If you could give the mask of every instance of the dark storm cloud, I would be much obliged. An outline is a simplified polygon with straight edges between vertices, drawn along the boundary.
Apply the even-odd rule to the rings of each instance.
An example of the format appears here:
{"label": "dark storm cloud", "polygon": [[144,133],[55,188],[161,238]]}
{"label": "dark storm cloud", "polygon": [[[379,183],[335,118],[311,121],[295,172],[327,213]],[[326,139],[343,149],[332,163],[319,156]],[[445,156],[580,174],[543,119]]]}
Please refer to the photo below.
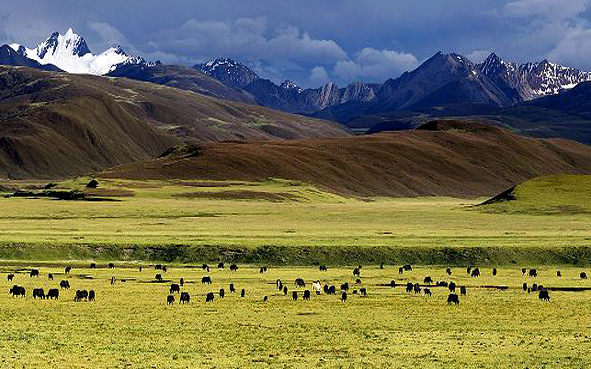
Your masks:
{"label": "dark storm cloud", "polygon": [[118,0],[84,1],[65,0],[59,1],[22,0],[7,2],[0,7],[0,42],[19,42],[32,47],[56,30],[63,32],[70,27],[85,37],[92,50],[99,51],[116,44],[147,58],[188,65],[216,57],[231,57],[247,63],[263,76],[278,80],[289,78],[304,86],[316,85],[328,81],[344,84],[354,80],[381,81],[413,68],[438,50],[462,53],[478,61],[493,51],[507,59],[521,61],[547,58],[584,69],[591,69],[591,34],[589,0],[412,0],[354,0],[292,0],[236,0],[228,1],[162,0],[122,1]]}

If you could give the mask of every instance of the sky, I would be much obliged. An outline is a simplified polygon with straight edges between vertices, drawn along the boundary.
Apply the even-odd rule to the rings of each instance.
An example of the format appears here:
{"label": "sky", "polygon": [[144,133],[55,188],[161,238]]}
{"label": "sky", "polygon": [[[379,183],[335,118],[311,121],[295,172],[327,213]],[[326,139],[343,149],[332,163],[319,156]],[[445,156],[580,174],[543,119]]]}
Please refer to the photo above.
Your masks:
{"label": "sky", "polygon": [[213,58],[228,57],[247,64],[262,77],[278,82],[289,79],[304,87],[316,87],[331,81],[342,86],[354,81],[381,82],[413,69],[438,51],[461,53],[477,63],[493,52],[508,61],[525,62],[546,59],[584,70],[591,70],[591,0],[291,0],[165,0],[17,0],[0,0],[0,44],[16,42],[32,48],[56,31],[64,34],[69,27],[85,38],[93,53],[99,53],[112,46],[121,45],[129,53],[169,64],[193,65]]}

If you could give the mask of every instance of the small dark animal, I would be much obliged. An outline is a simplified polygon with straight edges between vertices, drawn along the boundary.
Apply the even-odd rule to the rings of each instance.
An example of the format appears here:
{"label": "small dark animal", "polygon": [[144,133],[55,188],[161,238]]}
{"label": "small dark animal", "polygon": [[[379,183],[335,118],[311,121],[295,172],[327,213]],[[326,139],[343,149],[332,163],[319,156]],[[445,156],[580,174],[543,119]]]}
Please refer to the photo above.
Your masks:
{"label": "small dark animal", "polygon": [[297,278],[295,281],[295,285],[298,287],[305,287],[305,281],[301,278]]}
{"label": "small dark animal", "polygon": [[356,276],[360,276],[360,270],[359,268],[355,268],[353,271],[353,275]]}
{"label": "small dark animal", "polygon": [[538,296],[540,300],[549,302],[550,301],[550,297],[548,291],[546,290],[541,290]]}
{"label": "small dark animal", "polygon": [[156,270],[161,270],[162,268],[162,264],[156,264],[155,267]]}
{"label": "small dark animal", "polygon": [[403,267],[400,267],[398,271],[399,275],[401,275],[405,272],[404,271]]}
{"label": "small dark animal", "polygon": [[167,272],[167,267],[166,266],[162,266],[162,270],[163,272]]}
{"label": "small dark animal", "polygon": [[62,280],[60,283],[60,288],[65,289],[69,289],[70,287],[69,281],[65,280]]}
{"label": "small dark animal", "polygon": [[447,299],[447,303],[449,304],[453,303],[457,305],[459,305],[459,296],[456,294],[450,294]]}
{"label": "small dark animal", "polygon": [[37,269],[31,269],[30,273],[30,277],[39,277],[39,270]]}
{"label": "small dark animal", "polygon": [[581,272],[580,274],[580,278],[583,279],[587,279],[587,276],[585,272]]}
{"label": "small dark animal", "polygon": [[496,276],[497,274],[497,269],[495,268],[493,268],[492,272],[493,276]]}
{"label": "small dark animal", "polygon": [[206,303],[209,302],[213,302],[214,300],[214,294],[213,292],[209,292],[208,294],[207,292],[206,299]]}
{"label": "small dark animal", "polygon": [[113,275],[110,281],[111,285],[114,285],[115,283],[115,278]]}
{"label": "small dark animal", "polygon": [[229,289],[231,293],[234,293],[235,292],[235,288],[233,283],[230,283]]}
{"label": "small dark animal", "polygon": [[429,284],[429,286],[432,282],[433,284],[433,281],[431,277],[429,276],[428,276],[424,278],[424,282],[425,284]]}
{"label": "small dark animal", "polygon": [[470,266],[466,268],[468,269],[466,270],[468,275],[472,274],[471,273],[472,268]]}
{"label": "small dark animal", "polygon": [[423,290],[425,296],[432,296],[432,294],[429,288],[425,288],[424,291]]}
{"label": "small dark animal", "polygon": [[384,268],[383,264],[380,264],[380,269],[384,269]]}
{"label": "small dark animal", "polygon": [[448,267],[446,270],[447,275],[451,275],[452,273],[451,268]]}
{"label": "small dark animal", "polygon": [[241,291],[241,298],[244,298],[245,296],[245,291],[244,287]]}
{"label": "small dark animal", "polygon": [[184,286],[184,278],[180,278],[180,283],[179,281],[180,285],[180,286]]}
{"label": "small dark animal", "polygon": [[293,291],[292,293],[292,297],[293,301],[296,301],[298,299],[298,295],[297,291]]}
{"label": "small dark animal", "polygon": [[538,287],[536,283],[535,282],[532,286],[532,291],[534,291],[534,292],[538,290]]}
{"label": "small dark animal", "polygon": [[171,284],[170,289],[170,294],[176,293],[180,293],[180,286],[177,284],[173,284],[175,283]]}
{"label": "small dark animal", "polygon": [[114,269],[115,268],[114,263],[109,263],[108,266],[110,269]]}
{"label": "small dark animal", "polygon": [[162,275],[160,274],[156,274],[155,277],[156,280],[160,282],[162,281]]}
{"label": "small dark animal", "polygon": [[479,268],[474,268],[471,273],[471,277],[478,277],[480,276],[480,272]]}
{"label": "small dark animal", "polygon": [[202,263],[202,269],[205,270],[208,268],[208,265],[204,263],[203,265]]}
{"label": "small dark animal", "polygon": [[142,270],[142,266],[139,266],[139,271],[141,274]]}
{"label": "small dark animal", "polygon": [[172,295],[168,295],[167,298],[167,305],[170,305],[174,303],[175,299],[176,298]]}
{"label": "small dark animal", "polygon": [[527,291],[528,288],[527,283],[523,283],[523,287],[522,285],[523,291]]}
{"label": "small dark animal", "polygon": [[87,183],[86,187],[89,188],[96,189],[98,187],[99,183],[97,180],[93,179]]}
{"label": "small dark animal", "polygon": [[535,269],[530,269],[529,272],[529,276],[532,277],[537,277],[537,270]]}
{"label": "small dark animal", "polygon": [[303,300],[310,300],[310,297],[311,295],[309,290],[305,290],[303,294]]}
{"label": "small dark animal", "polygon": [[96,263],[91,263],[90,266],[91,269],[95,269],[96,267]]}
{"label": "small dark animal", "polygon": [[182,292],[180,296],[180,303],[189,303],[190,301],[190,296],[188,292]]}
{"label": "small dark animal", "polygon": [[209,276],[205,276],[203,277],[202,278],[202,284],[211,284],[212,282],[211,278]]}
{"label": "small dark animal", "polygon": [[456,284],[454,282],[450,282],[448,286],[449,291],[451,292],[455,292],[456,288]]}
{"label": "small dark animal", "polygon": [[527,290],[528,294],[532,293],[531,292],[531,288],[528,287]]}
{"label": "small dark animal", "polygon": [[561,277],[561,271],[557,271],[557,277]]}
{"label": "small dark animal", "polygon": [[13,281],[14,275],[15,274],[8,274],[7,276],[7,280],[9,281]]}
{"label": "small dark animal", "polygon": [[267,302],[268,300],[268,296],[264,296],[263,302]]}
{"label": "small dark animal", "polygon": [[48,273],[48,279],[53,280],[53,274],[52,273]]}
{"label": "small dark animal", "polygon": [[232,264],[230,267],[230,271],[236,271],[238,270],[238,266],[236,264]]}
{"label": "small dark animal", "polygon": [[349,285],[347,281],[346,283],[342,284],[341,283],[340,290],[343,291],[348,291],[349,287]]}
{"label": "small dark animal", "polygon": [[286,296],[288,292],[288,290],[286,286],[284,286],[283,289],[284,296]]}
{"label": "small dark animal", "polygon": [[390,285],[390,287],[395,288],[396,286],[396,282],[393,280],[391,280]]}
{"label": "small dark animal", "polygon": [[327,267],[324,265],[322,265],[319,267],[319,271],[327,271]]}
{"label": "small dark animal", "polygon": [[359,291],[362,296],[367,296],[367,292],[366,288],[360,288],[360,290]]}
{"label": "small dark animal", "polygon": [[263,274],[264,272],[264,271],[263,267],[260,267],[260,274]]}
{"label": "small dark animal", "polygon": [[415,294],[420,294],[421,290],[421,288],[419,284],[417,282],[413,287]]}
{"label": "small dark animal", "polygon": [[406,286],[406,292],[409,293],[413,291],[414,287],[414,285],[410,282],[408,282]]}
{"label": "small dark animal", "polygon": [[331,285],[328,290],[328,294],[332,295],[336,294],[336,287],[333,285]]}
{"label": "small dark animal", "polygon": [[342,302],[346,302],[347,298],[347,292],[345,292],[343,291],[341,295],[341,298]]}
{"label": "small dark animal", "polygon": [[276,282],[276,286],[278,290],[281,290],[282,288],[282,281],[279,279],[277,279]]}
{"label": "small dark animal", "polygon": [[219,294],[220,298],[224,298],[225,296],[225,291],[222,287],[219,292]]}
{"label": "small dark animal", "polygon": [[46,298],[51,299],[59,299],[59,290],[57,289],[49,289],[48,294],[47,292]]}
{"label": "small dark animal", "polygon": [[88,292],[85,290],[77,290],[74,299],[75,302],[80,302],[82,299],[87,300],[88,298]]}
{"label": "small dark animal", "polygon": [[525,276],[526,274],[526,270],[527,272],[526,268],[522,268],[522,276]]}
{"label": "small dark animal", "polygon": [[461,286],[460,289],[461,296],[462,295],[466,295],[467,291],[466,292],[466,288],[465,286]]}
{"label": "small dark animal", "polygon": [[37,289],[33,289],[33,298],[37,299],[36,298],[38,297],[42,299],[45,299],[45,295],[44,290],[40,288],[35,288]]}
{"label": "small dark animal", "polygon": [[220,262],[222,261],[218,262],[217,268],[219,269],[223,269],[224,267],[224,262]]}
{"label": "small dark animal", "polygon": [[412,271],[412,266],[409,264],[407,264],[403,266],[405,272],[406,271]]}
{"label": "small dark animal", "polygon": [[24,287],[15,285],[10,289],[9,294],[12,294],[14,298],[15,297],[20,296],[25,297],[26,292]]}
{"label": "small dark animal", "polygon": [[361,284],[362,283],[361,279],[357,278],[356,280],[356,284]]}
{"label": "small dark animal", "polygon": [[65,274],[69,274],[71,270],[71,266],[66,266],[65,269]]}
{"label": "small dark animal", "polygon": [[353,290],[352,293],[353,295],[357,295],[358,291],[357,290]]}
{"label": "small dark animal", "polygon": [[330,285],[326,284],[323,286],[323,290],[325,294],[328,294],[329,286]]}
{"label": "small dark animal", "polygon": [[90,290],[88,293],[88,301],[94,301],[95,299],[95,292],[94,290]]}

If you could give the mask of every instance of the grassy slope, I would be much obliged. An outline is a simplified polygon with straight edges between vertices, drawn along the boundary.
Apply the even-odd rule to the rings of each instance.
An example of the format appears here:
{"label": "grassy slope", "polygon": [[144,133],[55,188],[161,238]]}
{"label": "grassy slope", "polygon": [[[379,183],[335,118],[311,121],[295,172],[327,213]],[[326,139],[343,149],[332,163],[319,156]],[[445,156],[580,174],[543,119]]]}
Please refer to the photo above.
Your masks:
{"label": "grassy slope", "polygon": [[[462,200],[446,198],[378,199],[367,201],[337,196],[298,182],[278,180],[260,183],[181,182],[101,180],[101,188],[133,191],[134,196],[120,197],[121,202],[67,202],[44,199],[0,198],[1,258],[32,259],[84,259],[88,258],[147,259],[193,261],[225,259],[255,262],[263,261],[275,264],[312,264],[316,263],[349,264],[357,262],[410,262],[464,264],[469,262],[506,264],[513,263],[587,263],[591,255],[591,217],[589,213],[571,213],[540,216],[536,214],[480,211],[472,207],[483,200]],[[291,195],[284,201],[191,199],[177,195],[196,192],[259,191]],[[75,188],[85,183],[87,179],[61,184],[65,188]]]}
{"label": "grassy slope", "polygon": [[[383,271],[374,265],[364,265],[362,272],[363,287],[368,289],[368,298],[351,295],[345,304],[340,301],[339,296],[315,295],[308,301],[295,301],[276,292],[274,282],[280,277],[292,291],[294,278],[303,277],[307,282],[317,279],[337,286],[346,281],[354,285],[350,267],[318,272],[317,268],[270,268],[267,274],[259,274],[258,268],[240,265],[237,273],[211,268],[212,285],[202,285],[199,280],[205,273],[199,268],[170,267],[164,279],[177,282],[182,276],[188,282],[183,289],[192,295],[191,304],[181,305],[165,306],[169,283],[152,283],[156,270],[146,266],[141,274],[137,268],[93,269],[74,267],[69,277],[63,275],[63,265],[40,267],[40,278],[30,278],[25,274],[33,263],[21,267],[6,265],[0,267],[0,306],[2,367],[66,368],[165,367],[183,368],[210,367],[224,368],[251,367],[367,367],[436,368],[586,367],[591,360],[589,329],[591,322],[590,292],[550,292],[552,303],[540,302],[536,293],[528,294],[519,288],[523,282],[555,286],[591,286],[591,281],[578,279],[580,268],[562,268],[563,278],[555,278],[556,267],[539,268],[539,278],[523,278],[519,267],[501,268],[496,278],[491,275],[491,268],[482,268],[482,278],[468,278],[464,268],[453,269],[452,277],[445,276],[445,267],[415,267],[413,271],[400,276],[395,267],[386,265]],[[421,282],[427,274],[437,280],[453,280],[459,285],[467,285],[468,293],[458,306],[447,306],[447,291],[432,287],[433,297],[405,293],[401,284],[408,282]],[[12,298],[5,292],[15,283],[24,286],[29,293],[34,288],[54,289],[61,279],[69,279],[72,290],[62,290],[58,301]],[[226,297],[205,305],[204,294],[224,287],[227,293],[229,283],[235,283],[238,290],[246,288],[246,298],[228,292]],[[94,289],[98,295],[95,302],[74,303],[72,299],[77,289]],[[511,286],[507,291],[475,288],[486,284]],[[19,271],[14,282],[7,282],[5,273]],[[389,283],[394,278],[399,286],[393,290],[380,284]],[[113,287],[108,281],[114,275],[118,281]],[[53,282],[46,277],[51,272],[56,277]],[[261,302],[264,295],[269,296],[269,303]]]}

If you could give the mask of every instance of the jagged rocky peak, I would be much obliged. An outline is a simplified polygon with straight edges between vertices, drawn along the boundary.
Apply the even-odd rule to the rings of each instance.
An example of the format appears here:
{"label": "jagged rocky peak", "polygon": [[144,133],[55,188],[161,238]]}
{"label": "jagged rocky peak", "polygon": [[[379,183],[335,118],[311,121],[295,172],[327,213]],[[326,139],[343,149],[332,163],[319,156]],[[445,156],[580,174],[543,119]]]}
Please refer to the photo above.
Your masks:
{"label": "jagged rocky peak", "polygon": [[300,87],[296,84],[288,79],[286,80],[280,84],[280,87],[283,89],[293,91],[297,91],[298,93],[302,91],[302,88]]}
{"label": "jagged rocky peak", "polygon": [[242,89],[251,83],[261,78],[251,69],[245,65],[228,58],[219,58],[217,59],[208,61],[205,63],[195,65],[194,68],[208,75],[217,79],[228,86]]}
{"label": "jagged rocky peak", "polygon": [[78,35],[70,27],[67,32],[62,36],[59,32],[55,32],[45,41],[37,46],[37,56],[42,59],[44,59],[48,53],[52,55],[59,53],[65,53],[80,57],[92,53],[88,47],[84,38]]}

